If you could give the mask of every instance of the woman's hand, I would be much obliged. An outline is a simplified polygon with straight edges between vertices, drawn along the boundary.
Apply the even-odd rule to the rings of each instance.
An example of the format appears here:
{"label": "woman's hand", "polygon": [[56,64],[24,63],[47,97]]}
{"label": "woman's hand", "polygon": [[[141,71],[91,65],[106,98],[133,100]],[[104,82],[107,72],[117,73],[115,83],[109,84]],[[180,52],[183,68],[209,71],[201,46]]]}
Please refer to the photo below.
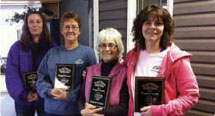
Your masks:
{"label": "woman's hand", "polygon": [[58,88],[54,88],[56,89],[52,89],[50,93],[54,99],[62,100],[66,100],[67,99],[67,95],[66,90]]}
{"label": "woman's hand", "polygon": [[84,81],[86,78],[87,73],[87,69],[83,70],[82,75]]}
{"label": "woman's hand", "polygon": [[37,101],[39,98],[38,99],[38,94],[35,92],[31,92],[31,91],[28,93],[27,100],[29,102]]}
{"label": "woman's hand", "polygon": [[95,108],[97,107],[91,104],[85,103],[85,109],[82,109],[81,111],[81,115],[84,116],[103,116],[105,115],[101,114],[96,113],[100,111],[104,108]]}
{"label": "woman's hand", "polygon": [[119,58],[118,61],[121,65],[122,64],[124,63],[124,60],[121,58]]}
{"label": "woman's hand", "polygon": [[142,116],[151,116],[150,107],[151,106],[148,106],[144,107],[140,109],[141,113]]}

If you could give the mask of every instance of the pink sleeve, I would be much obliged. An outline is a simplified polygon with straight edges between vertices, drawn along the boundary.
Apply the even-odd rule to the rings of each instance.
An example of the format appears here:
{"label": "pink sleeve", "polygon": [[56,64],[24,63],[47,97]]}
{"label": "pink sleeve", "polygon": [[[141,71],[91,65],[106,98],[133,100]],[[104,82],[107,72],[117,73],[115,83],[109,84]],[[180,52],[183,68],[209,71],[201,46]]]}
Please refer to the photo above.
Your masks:
{"label": "pink sleeve", "polygon": [[179,60],[175,62],[172,68],[173,68],[171,76],[171,78],[175,78],[177,86],[176,85],[177,89],[178,97],[172,100],[169,100],[167,104],[158,105],[154,105],[150,107],[152,108],[150,109],[152,116],[167,116],[183,115],[190,109],[198,102],[199,94],[199,90],[196,78],[191,67],[189,58],[188,57]]}

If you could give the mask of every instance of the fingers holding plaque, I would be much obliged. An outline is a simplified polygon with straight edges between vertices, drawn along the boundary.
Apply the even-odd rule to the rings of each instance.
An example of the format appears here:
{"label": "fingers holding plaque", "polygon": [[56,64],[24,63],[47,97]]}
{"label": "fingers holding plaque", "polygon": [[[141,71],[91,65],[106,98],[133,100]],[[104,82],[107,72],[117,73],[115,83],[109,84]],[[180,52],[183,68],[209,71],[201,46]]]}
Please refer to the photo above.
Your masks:
{"label": "fingers holding plaque", "polygon": [[158,105],[162,104],[164,93],[164,82],[165,78],[159,77],[135,77],[135,112],[139,112],[141,107],[153,105]]}
{"label": "fingers holding plaque", "polygon": [[22,74],[22,77],[24,85],[24,89],[28,91],[36,92],[36,82],[38,77],[37,76],[37,72],[26,72]]}
{"label": "fingers holding plaque", "polygon": [[67,91],[72,91],[74,88],[75,83],[75,79],[76,65],[74,64],[56,64],[55,69],[55,77],[54,88],[61,88],[66,90]]}

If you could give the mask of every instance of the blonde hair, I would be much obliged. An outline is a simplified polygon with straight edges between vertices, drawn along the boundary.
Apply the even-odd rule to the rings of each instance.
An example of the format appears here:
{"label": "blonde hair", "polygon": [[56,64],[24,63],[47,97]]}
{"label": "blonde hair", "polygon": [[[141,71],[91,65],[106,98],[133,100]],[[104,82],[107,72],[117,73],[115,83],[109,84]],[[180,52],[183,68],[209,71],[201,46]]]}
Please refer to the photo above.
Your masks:
{"label": "blonde hair", "polygon": [[[106,41],[110,40],[114,40],[116,44],[119,51],[118,58],[122,58],[124,51],[124,46],[122,40],[122,36],[120,32],[116,29],[112,28],[107,28],[102,30],[101,30],[98,35],[98,45],[101,44],[102,41],[106,40]],[[99,47],[97,47],[98,52],[99,51]]]}

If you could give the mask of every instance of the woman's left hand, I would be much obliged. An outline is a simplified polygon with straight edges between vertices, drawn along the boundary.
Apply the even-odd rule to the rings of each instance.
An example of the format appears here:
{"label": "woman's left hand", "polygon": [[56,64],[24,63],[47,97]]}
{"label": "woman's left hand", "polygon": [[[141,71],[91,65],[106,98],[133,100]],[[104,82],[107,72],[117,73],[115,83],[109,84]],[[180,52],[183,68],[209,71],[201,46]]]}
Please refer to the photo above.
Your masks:
{"label": "woman's left hand", "polygon": [[144,107],[140,109],[141,113],[142,116],[151,116],[150,107],[151,106],[148,106]]}
{"label": "woman's left hand", "polygon": [[66,90],[58,88],[54,88],[56,89],[52,89],[50,94],[51,94],[54,99],[62,100],[66,100],[67,98],[67,94]]}

